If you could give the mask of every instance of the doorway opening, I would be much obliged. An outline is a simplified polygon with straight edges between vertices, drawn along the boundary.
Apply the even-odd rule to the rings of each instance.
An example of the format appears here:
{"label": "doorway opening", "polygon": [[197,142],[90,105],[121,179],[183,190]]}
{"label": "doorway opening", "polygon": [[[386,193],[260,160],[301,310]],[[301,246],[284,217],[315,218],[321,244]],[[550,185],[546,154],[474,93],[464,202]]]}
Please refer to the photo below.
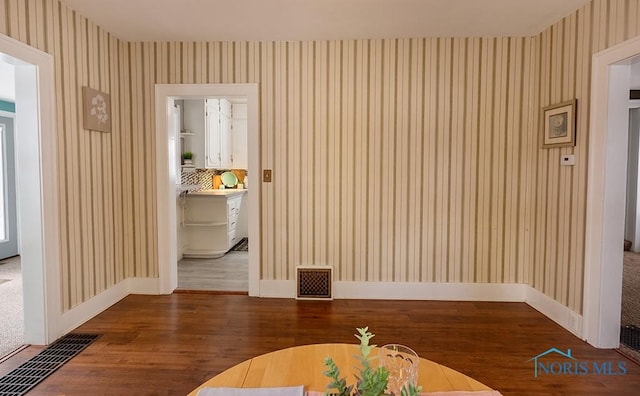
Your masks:
{"label": "doorway opening", "polygon": [[180,136],[179,153],[181,163],[178,171],[182,190],[177,210],[178,270],[178,291],[188,292],[199,291],[241,294],[246,294],[248,290],[248,210],[246,181],[248,167],[247,158],[247,97],[217,96],[175,100],[176,110],[173,115],[180,119],[170,123]]}
{"label": "doorway opening", "polygon": [[[178,228],[180,224],[179,210],[183,196],[181,174],[180,170],[182,166],[180,136],[180,127],[176,126],[176,101],[209,98],[246,98],[247,116],[247,149],[248,177],[259,174],[258,96],[258,84],[158,84],[156,88],[156,148],[158,203],[157,207],[160,293],[172,293],[178,286]],[[251,247],[248,252],[248,295],[259,296],[259,265],[258,261],[260,249],[259,227],[260,211],[260,191],[258,183],[252,183],[246,194],[247,232]],[[207,225],[213,225],[211,220]]]}
{"label": "doorway opening", "polygon": [[30,247],[21,251],[21,270],[24,289],[28,289],[30,293],[23,293],[24,311],[24,343],[44,345],[56,340],[65,330],[62,323],[59,259],[58,222],[58,179],[56,153],[56,136],[54,67],[52,56],[6,36],[0,34],[0,60],[15,67],[15,130],[20,132],[15,135],[16,174],[18,182],[16,190],[17,199],[18,237],[21,245]]}
{"label": "doorway opening", "polygon": [[0,312],[3,312],[3,320],[0,324],[0,361],[6,356],[10,356],[24,345],[24,324],[22,274],[19,252],[18,225],[16,194],[16,178],[14,141],[15,133],[15,71],[13,65],[0,60],[0,211]]}
{"label": "doorway opening", "polygon": [[636,93],[640,88],[640,62],[631,62],[630,69],[630,90],[629,117],[626,195],[622,287],[622,295],[620,333],[620,352],[635,361],[640,363],[640,203],[638,191],[640,179],[639,167],[640,161],[640,100],[634,99]]}
{"label": "doorway opening", "polygon": [[620,341],[625,211],[629,130],[629,101],[631,65],[640,62],[640,36],[593,55],[592,75],[587,202],[585,249],[584,314],[583,338],[592,345],[601,348],[618,348]]}

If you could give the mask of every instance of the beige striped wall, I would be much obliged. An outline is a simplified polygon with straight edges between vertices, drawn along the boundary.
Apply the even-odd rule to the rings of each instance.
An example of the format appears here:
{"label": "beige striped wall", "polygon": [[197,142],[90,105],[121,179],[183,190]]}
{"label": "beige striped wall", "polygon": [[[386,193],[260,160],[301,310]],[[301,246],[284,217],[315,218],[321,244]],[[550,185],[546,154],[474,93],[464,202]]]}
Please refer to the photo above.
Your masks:
{"label": "beige striped wall", "polygon": [[[59,182],[60,188],[60,230],[63,306],[67,310],[128,277],[141,276],[157,276],[153,211],[155,198],[147,187],[153,173],[153,147],[149,143],[148,128],[140,123],[146,121],[131,117],[132,103],[150,106],[149,99],[140,98],[140,90],[130,89],[131,84],[141,85],[141,76],[131,73],[131,49],[128,43],[122,42],[56,0],[0,0],[0,32],[54,55],[56,84]],[[89,86],[110,93],[113,112],[112,133],[101,133],[82,129],[82,86]]]}
{"label": "beige striped wall", "polygon": [[[292,279],[295,264],[326,264],[334,266],[338,280],[436,282],[467,282],[526,283],[577,311],[581,311],[582,291],[590,67],[591,54],[639,34],[640,0],[596,0],[533,38],[445,38],[284,42],[129,43],[120,41],[54,0],[0,0],[0,32],[53,54],[56,60],[61,200],[61,235],[65,310],[127,277],[157,276],[155,228],[154,89],[155,83],[212,83],[255,82],[260,84],[260,117],[261,167],[274,170],[274,183],[262,184],[262,237],[261,270],[263,279]],[[577,147],[547,150],[539,148],[540,107],[573,98],[578,98]],[[115,122],[112,134],[83,131],[79,114],[81,88],[85,84],[111,93]],[[559,167],[559,155],[576,153],[577,166]]]}

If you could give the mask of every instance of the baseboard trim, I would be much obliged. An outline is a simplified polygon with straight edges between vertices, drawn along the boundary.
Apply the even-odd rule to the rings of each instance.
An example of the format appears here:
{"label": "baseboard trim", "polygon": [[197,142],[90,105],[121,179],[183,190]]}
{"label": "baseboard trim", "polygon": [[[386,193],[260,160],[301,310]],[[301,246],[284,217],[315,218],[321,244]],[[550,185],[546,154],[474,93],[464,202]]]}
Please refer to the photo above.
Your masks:
{"label": "baseboard trim", "polygon": [[583,338],[582,324],[583,322],[583,316],[549,297],[532,287],[527,285],[526,288],[526,303],[581,339]]}
{"label": "baseboard trim", "polygon": [[[460,283],[423,283],[401,282],[343,282],[339,281],[334,283],[334,299],[381,299],[414,300],[467,301],[513,302],[525,302],[576,336],[582,337],[582,316],[530,286],[522,284]],[[130,294],[161,295],[159,278],[128,278],[79,305],[62,314],[60,323],[61,335],[68,333],[108,308]],[[273,298],[295,298],[295,280],[260,280],[260,297]]]}
{"label": "baseboard trim", "polygon": [[61,315],[60,326],[60,332],[59,336],[63,336],[97,315],[116,303],[129,294],[128,285],[128,279],[125,279],[108,289],[100,293],[83,303],[65,312]]}
{"label": "baseboard trim", "polygon": [[63,336],[110,307],[130,294],[140,294],[155,295],[160,294],[159,278],[128,278],[100,293],[83,303],[65,312],[61,315],[59,336]]}
{"label": "baseboard trim", "polygon": [[[523,284],[469,283],[423,283],[401,282],[351,282],[335,281],[333,298],[338,299],[380,299],[415,300],[468,301],[509,302],[524,302],[578,337],[582,338],[582,316],[530,286]],[[260,285],[260,297],[281,298],[295,298],[295,281],[279,281],[261,280]]]}

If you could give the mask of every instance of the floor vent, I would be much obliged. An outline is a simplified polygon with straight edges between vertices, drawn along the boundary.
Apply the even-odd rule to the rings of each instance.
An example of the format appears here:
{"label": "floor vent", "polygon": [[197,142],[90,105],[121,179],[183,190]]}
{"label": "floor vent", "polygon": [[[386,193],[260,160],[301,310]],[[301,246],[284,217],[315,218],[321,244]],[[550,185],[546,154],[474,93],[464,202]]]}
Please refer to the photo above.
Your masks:
{"label": "floor vent", "polygon": [[100,336],[93,334],[69,334],[56,341],[38,354],[22,364],[18,367],[4,376],[0,378],[0,396],[20,396],[25,394],[89,345]]}
{"label": "floor vent", "polygon": [[309,266],[307,267],[296,267],[296,278],[297,290],[296,299],[332,300],[332,267]]}
{"label": "floor vent", "polygon": [[633,350],[640,351],[640,328],[633,326],[621,326],[620,342]]}

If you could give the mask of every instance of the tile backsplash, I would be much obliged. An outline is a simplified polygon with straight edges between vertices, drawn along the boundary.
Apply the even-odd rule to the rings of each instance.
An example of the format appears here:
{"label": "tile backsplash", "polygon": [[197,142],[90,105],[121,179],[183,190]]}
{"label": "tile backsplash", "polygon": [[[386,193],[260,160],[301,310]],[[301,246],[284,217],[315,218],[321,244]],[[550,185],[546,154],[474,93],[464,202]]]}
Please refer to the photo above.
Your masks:
{"label": "tile backsplash", "polygon": [[181,184],[186,185],[198,185],[201,187],[195,191],[201,190],[209,190],[213,188],[213,176],[222,174],[228,170],[220,169],[210,169],[196,168],[195,171],[192,170],[188,172],[183,169],[181,173]]}

